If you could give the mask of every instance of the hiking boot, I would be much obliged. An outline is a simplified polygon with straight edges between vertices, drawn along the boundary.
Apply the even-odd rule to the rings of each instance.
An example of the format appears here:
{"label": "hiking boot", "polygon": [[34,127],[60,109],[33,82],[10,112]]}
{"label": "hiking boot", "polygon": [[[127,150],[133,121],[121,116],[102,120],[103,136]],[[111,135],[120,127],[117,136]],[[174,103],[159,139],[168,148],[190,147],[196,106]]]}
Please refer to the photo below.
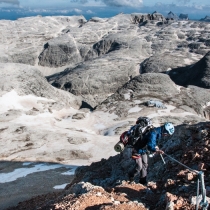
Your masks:
{"label": "hiking boot", "polygon": [[133,182],[134,180],[134,176],[133,176],[130,174],[128,174],[129,182]]}
{"label": "hiking boot", "polygon": [[146,185],[147,183],[146,177],[141,178],[139,179],[139,183],[143,185]]}
{"label": "hiking boot", "polygon": [[134,177],[129,177],[129,182],[133,182],[134,181]]}

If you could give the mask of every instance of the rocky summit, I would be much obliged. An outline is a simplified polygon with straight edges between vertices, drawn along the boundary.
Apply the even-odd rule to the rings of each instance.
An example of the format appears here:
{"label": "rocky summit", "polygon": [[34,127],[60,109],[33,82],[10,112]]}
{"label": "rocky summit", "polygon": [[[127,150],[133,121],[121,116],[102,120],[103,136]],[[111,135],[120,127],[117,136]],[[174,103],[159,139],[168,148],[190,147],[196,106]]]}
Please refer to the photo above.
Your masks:
{"label": "rocky summit", "polygon": [[[69,209],[73,210],[96,209],[153,209],[159,210],[194,209],[202,199],[202,194],[197,198],[197,175],[195,171],[203,172],[207,201],[210,202],[210,162],[209,158],[210,124],[210,25],[209,21],[191,21],[183,14],[179,20],[171,11],[166,18],[160,13],[155,12],[151,14],[134,13],[130,14],[119,14],[110,18],[101,18],[95,17],[87,20],[82,16],[31,17],[19,19],[15,21],[0,20],[0,126],[0,145],[1,149],[0,160],[0,209],[16,210],[49,209]],[[118,153],[113,149],[121,134],[132,126],[141,115],[151,118],[154,126],[161,126],[165,121],[175,124],[175,134],[170,138],[160,139],[159,146],[165,153],[162,157],[157,154],[149,160],[148,181],[147,185],[139,184],[136,176],[133,182],[129,182],[128,171],[134,167],[134,162],[131,158],[131,149],[126,147],[123,152]]]}

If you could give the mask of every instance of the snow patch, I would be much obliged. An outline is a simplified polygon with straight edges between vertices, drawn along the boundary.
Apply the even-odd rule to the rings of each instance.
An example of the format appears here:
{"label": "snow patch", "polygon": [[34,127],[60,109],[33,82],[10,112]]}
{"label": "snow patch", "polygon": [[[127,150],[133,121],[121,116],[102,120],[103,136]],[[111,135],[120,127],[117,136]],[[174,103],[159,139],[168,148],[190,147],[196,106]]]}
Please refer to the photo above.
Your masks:
{"label": "snow patch", "polygon": [[64,175],[74,175],[75,173],[75,169],[76,171],[77,167],[73,166],[72,167],[70,170],[63,173],[61,174]]}
{"label": "snow patch", "polygon": [[65,189],[65,187],[70,183],[64,183],[66,184],[58,185],[57,185],[52,188],[57,189]]}
{"label": "snow patch", "polygon": [[143,109],[137,106],[134,107],[128,110],[128,113],[133,113],[138,112]]}
{"label": "snow patch", "polygon": [[139,100],[134,100],[134,101],[135,104],[139,104],[143,102]]}
{"label": "snow patch", "polygon": [[68,168],[73,168],[70,166],[58,164],[48,165],[50,164],[36,164],[34,167],[30,168],[22,168],[16,169],[12,172],[8,173],[0,173],[0,183],[2,183],[11,182],[23,177],[27,176],[29,174],[37,172],[45,171],[54,169],[64,167],[70,169]]}
{"label": "snow patch", "polygon": [[22,110],[23,110],[27,111],[33,109],[31,108],[42,109],[42,105],[37,103],[37,102],[41,100],[44,101],[54,102],[54,100],[49,99],[41,97],[39,97],[31,95],[19,96],[15,90],[13,90],[5,94],[0,97],[0,102],[1,106],[0,109],[0,113],[3,113],[11,109]]}
{"label": "snow patch", "polygon": [[126,100],[130,100],[130,93],[126,93],[125,95],[124,93],[124,99]]}
{"label": "snow patch", "polygon": [[25,162],[21,165],[26,166],[31,165],[33,163],[31,162]]}

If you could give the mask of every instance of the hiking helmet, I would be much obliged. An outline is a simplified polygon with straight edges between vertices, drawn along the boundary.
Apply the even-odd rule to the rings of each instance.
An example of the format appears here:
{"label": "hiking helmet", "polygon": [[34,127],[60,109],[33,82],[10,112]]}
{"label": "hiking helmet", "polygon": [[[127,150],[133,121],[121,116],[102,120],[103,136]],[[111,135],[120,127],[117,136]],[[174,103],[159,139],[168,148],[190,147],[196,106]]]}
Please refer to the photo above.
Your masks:
{"label": "hiking helmet", "polygon": [[167,134],[172,135],[174,133],[175,129],[173,124],[169,122],[166,122],[164,125],[164,132],[162,133],[166,133],[167,131]]}

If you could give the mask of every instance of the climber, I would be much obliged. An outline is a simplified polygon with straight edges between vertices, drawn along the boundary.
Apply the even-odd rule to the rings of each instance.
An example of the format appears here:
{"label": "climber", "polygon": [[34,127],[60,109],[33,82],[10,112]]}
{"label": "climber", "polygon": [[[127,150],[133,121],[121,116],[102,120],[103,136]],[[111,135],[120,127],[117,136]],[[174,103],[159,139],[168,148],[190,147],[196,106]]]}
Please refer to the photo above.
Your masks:
{"label": "climber", "polygon": [[156,127],[155,127],[143,136],[142,140],[136,142],[132,149],[132,157],[135,161],[135,166],[128,174],[128,175],[130,182],[132,182],[136,174],[140,173],[140,176],[139,183],[144,184],[148,183],[147,182],[147,178],[146,180],[147,174],[148,160],[147,155],[150,154],[150,155],[157,154],[161,154],[165,153],[162,150],[161,151],[157,145],[157,141],[161,139],[164,136],[169,136],[173,134],[175,130],[175,129],[172,123],[168,122],[163,125],[164,126]]}

